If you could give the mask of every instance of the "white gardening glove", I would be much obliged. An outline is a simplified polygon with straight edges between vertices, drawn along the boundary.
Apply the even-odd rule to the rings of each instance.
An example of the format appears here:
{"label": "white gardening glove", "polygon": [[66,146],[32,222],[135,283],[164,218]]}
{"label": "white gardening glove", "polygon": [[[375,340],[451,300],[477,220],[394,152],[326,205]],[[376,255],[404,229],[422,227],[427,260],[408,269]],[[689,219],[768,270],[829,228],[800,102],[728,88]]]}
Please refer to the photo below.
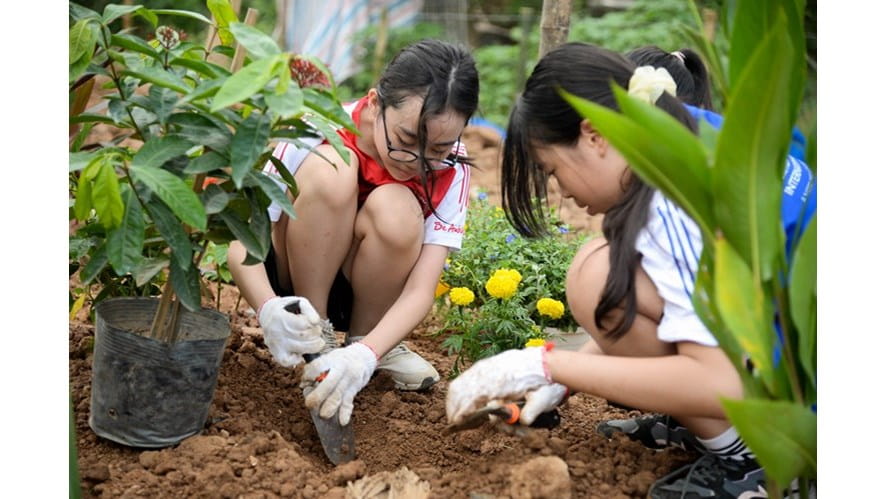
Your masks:
{"label": "white gardening glove", "polygon": [[355,396],[368,382],[377,365],[378,360],[374,350],[359,341],[346,347],[333,350],[309,363],[304,369],[302,377],[302,388],[315,383],[317,378],[326,373],[322,381],[317,384],[306,398],[306,406],[310,409],[319,408],[319,415],[324,418],[329,418],[338,413],[339,423],[344,426],[349,422],[353,409],[353,401]]}
{"label": "white gardening glove", "polygon": [[[545,359],[546,347],[530,347],[519,350],[509,350],[477,362],[449,384],[446,403],[446,410],[449,423],[456,424],[475,411],[485,406],[489,401],[498,399],[511,400],[519,400],[525,398],[529,392],[552,383]],[[533,414],[533,420],[542,411]]]}
{"label": "white gardening glove", "polygon": [[[321,334],[321,319],[309,301],[305,298],[292,296],[270,298],[261,306],[258,315],[258,319],[263,332],[265,342],[272,356],[277,363],[285,367],[295,367],[303,361],[302,354],[319,352],[325,345]],[[285,309],[286,305],[298,302],[301,314],[296,314]]]}
{"label": "white gardening glove", "polygon": [[553,410],[561,403],[567,394],[567,387],[558,383],[552,383],[543,386],[533,391],[527,393],[524,406],[521,411],[520,420],[521,424],[530,426],[540,414]]}

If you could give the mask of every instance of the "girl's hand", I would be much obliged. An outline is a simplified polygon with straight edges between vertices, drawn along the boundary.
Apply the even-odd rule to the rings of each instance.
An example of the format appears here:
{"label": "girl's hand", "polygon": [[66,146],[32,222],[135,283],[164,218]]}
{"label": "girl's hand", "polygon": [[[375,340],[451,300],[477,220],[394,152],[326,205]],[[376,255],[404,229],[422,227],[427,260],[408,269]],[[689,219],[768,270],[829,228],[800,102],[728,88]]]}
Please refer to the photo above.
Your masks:
{"label": "girl's hand", "polygon": [[[258,316],[259,323],[262,328],[264,340],[275,361],[283,367],[294,367],[301,363],[303,354],[319,352],[325,345],[321,334],[322,327],[320,318],[314,308],[306,298],[293,296],[269,298],[263,305],[259,307]],[[294,313],[286,308],[295,306],[299,313]]]}
{"label": "girl's hand", "polygon": [[349,423],[353,408],[353,401],[355,396],[368,382],[377,365],[377,358],[372,349],[363,343],[357,342],[346,347],[333,350],[313,361],[305,367],[302,377],[302,386],[316,383],[316,379],[326,373],[323,379],[306,398],[306,406],[310,409],[319,408],[319,415],[326,419],[338,414],[339,423],[343,426]]}
{"label": "girl's hand", "polygon": [[[533,402],[534,397],[531,392],[551,384],[551,379],[545,359],[545,354],[550,347],[530,347],[519,350],[509,350],[488,358],[480,360],[450,383],[447,395],[446,408],[449,424],[458,424],[467,416],[485,406],[489,401],[498,399],[509,400],[527,399],[528,403],[534,402],[529,416],[531,422],[540,413],[545,411],[545,407],[538,411],[533,406],[544,406],[544,401],[551,397],[539,397],[537,401]],[[547,391],[539,395],[548,395]]]}

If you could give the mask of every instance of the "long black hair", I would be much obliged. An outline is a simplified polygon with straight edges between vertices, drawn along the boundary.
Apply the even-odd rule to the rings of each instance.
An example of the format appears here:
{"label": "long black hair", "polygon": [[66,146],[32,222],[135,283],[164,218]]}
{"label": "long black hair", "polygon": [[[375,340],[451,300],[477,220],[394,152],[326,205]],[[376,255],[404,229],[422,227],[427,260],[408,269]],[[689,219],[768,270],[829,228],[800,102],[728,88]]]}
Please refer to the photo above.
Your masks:
{"label": "long black hair", "polygon": [[[558,93],[559,88],[583,98],[618,111],[618,106],[610,86],[612,81],[626,89],[636,65],[622,55],[593,45],[582,43],[567,43],[549,52],[538,62],[510,114],[504,146],[501,182],[504,208],[509,222],[525,237],[540,237],[549,233],[545,221],[546,191],[548,176],[532,158],[531,148],[541,145],[575,145],[579,137],[582,118]],[[595,311],[595,322],[608,338],[615,340],[622,337],[632,325],[637,312],[637,301],[635,289],[635,275],[641,257],[635,246],[638,234],[647,222],[649,205],[655,190],[631,173],[621,199],[606,212],[603,223],[603,233],[609,246],[610,268],[605,287]],[[678,99],[664,93],[655,103],[695,132],[696,124]],[[618,323],[608,332],[601,322],[610,311],[623,306],[625,312]]]}
{"label": "long black hair", "polygon": [[639,66],[649,65],[655,67],[664,67],[670,74],[677,85],[677,97],[686,103],[704,109],[712,110],[712,100],[708,72],[701,57],[693,49],[686,48],[670,53],[658,47],[651,45],[635,49],[626,53],[626,57]]}
{"label": "long black hair", "polygon": [[[426,202],[429,210],[434,211],[431,201],[431,193],[433,189],[434,175],[428,175],[424,167],[427,163],[425,155],[427,140],[427,120],[450,110],[465,117],[466,124],[477,108],[479,96],[479,80],[473,57],[465,47],[438,40],[426,39],[403,48],[391,61],[383,72],[377,85],[382,109],[389,106],[397,109],[406,98],[416,95],[423,97],[423,102],[419,117],[417,135],[420,179],[425,191]],[[452,159],[470,165],[470,158],[460,156]]]}

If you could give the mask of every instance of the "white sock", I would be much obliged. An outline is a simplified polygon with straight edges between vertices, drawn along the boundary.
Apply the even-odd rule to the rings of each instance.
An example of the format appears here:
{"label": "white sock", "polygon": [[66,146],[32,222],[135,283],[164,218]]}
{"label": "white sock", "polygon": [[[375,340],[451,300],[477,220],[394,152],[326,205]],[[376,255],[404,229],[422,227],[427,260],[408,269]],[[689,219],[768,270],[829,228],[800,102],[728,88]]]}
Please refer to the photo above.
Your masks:
{"label": "white sock", "polygon": [[723,459],[728,459],[741,460],[745,458],[755,458],[754,454],[750,451],[744,443],[734,427],[730,426],[726,431],[719,435],[710,439],[697,438],[702,445],[711,453]]}

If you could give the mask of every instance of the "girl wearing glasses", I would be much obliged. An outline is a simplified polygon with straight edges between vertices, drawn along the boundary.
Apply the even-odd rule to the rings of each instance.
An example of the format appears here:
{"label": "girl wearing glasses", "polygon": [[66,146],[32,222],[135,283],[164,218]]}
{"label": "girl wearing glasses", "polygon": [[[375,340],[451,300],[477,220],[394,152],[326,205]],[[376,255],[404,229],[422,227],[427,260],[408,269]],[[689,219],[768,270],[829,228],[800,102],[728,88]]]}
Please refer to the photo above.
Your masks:
{"label": "girl wearing glasses", "polygon": [[[272,249],[263,265],[243,265],[247,253],[241,243],[231,243],[228,259],[232,274],[248,303],[255,308],[268,348],[279,365],[294,366],[301,362],[301,354],[319,352],[323,354],[306,367],[303,378],[311,380],[327,370],[328,374],[305,401],[309,407],[319,408],[321,417],[337,416],[343,425],[350,420],[355,394],[366,385],[375,369],[388,371],[399,390],[425,390],[440,379],[435,367],[400,343],[430,311],[436,286],[448,253],[461,247],[469,190],[469,165],[459,137],[477,107],[479,86],[474,60],[465,49],[442,41],[424,40],[401,50],[388,65],[375,88],[346,108],[360,133],[338,131],[351,155],[342,159],[328,143],[306,141],[318,154],[286,142],[278,145],[273,153],[293,174],[301,189],[293,203],[298,219],[281,216],[280,208],[272,204],[269,211],[272,221]],[[348,332],[345,348],[337,348],[334,330]],[[298,301],[302,313],[296,316],[283,308]],[[322,156],[333,161],[335,169]],[[265,168],[274,172],[271,162]]]}

